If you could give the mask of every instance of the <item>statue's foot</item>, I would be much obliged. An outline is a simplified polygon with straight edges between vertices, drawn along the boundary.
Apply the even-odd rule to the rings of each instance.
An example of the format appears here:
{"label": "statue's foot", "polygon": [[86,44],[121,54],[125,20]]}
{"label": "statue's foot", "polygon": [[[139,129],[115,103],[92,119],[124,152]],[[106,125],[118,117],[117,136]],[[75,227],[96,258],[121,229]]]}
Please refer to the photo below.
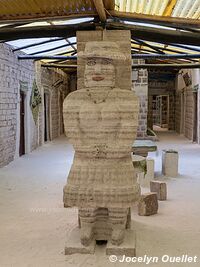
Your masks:
{"label": "statue's foot", "polygon": [[82,226],[80,232],[81,244],[85,246],[89,246],[90,243],[93,237],[93,230],[92,226]]}
{"label": "statue's foot", "polygon": [[111,243],[114,245],[118,246],[123,242],[125,234],[125,229],[113,229],[111,239]]}

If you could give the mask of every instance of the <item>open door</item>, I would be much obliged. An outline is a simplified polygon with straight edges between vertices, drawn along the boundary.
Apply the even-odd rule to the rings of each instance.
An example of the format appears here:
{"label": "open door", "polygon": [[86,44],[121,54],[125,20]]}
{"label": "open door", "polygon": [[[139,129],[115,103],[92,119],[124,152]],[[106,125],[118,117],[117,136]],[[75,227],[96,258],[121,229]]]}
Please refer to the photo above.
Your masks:
{"label": "open door", "polygon": [[23,92],[21,90],[20,92],[20,137],[19,152],[19,156],[21,156],[25,154],[25,105],[24,107],[25,101],[25,96]]}

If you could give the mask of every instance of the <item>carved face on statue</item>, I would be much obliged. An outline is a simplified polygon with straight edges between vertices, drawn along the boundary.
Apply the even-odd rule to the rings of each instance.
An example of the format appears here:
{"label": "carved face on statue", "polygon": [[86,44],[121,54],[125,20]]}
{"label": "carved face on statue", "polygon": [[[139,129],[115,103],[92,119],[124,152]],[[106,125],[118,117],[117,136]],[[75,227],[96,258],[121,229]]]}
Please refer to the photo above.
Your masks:
{"label": "carved face on statue", "polygon": [[87,58],[86,62],[85,73],[84,78],[85,86],[90,88],[95,87],[114,87],[115,83],[115,68],[113,64],[113,60],[112,59],[104,58],[97,58],[93,57],[91,58]]}

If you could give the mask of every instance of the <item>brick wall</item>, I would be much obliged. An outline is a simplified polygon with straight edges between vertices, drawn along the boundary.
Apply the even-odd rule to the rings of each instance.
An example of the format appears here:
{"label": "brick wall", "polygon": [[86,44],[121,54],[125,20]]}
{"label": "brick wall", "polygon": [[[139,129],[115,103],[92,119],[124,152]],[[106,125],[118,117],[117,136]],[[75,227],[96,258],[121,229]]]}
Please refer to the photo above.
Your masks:
{"label": "brick wall", "polygon": [[[177,75],[176,84],[176,97],[177,101],[176,106],[176,131],[179,133],[183,133],[188,139],[193,141],[193,134],[195,128],[197,128],[197,142],[200,143],[200,95],[198,90],[197,94],[198,107],[197,114],[197,119],[198,117],[197,124],[197,126],[194,120],[195,114],[194,115],[195,110],[194,93],[194,86],[198,85],[200,89],[200,70],[198,69],[185,69],[179,71],[179,75]],[[188,74],[191,79],[191,84],[187,86],[184,81],[183,77],[187,72]]]}
{"label": "brick wall", "polygon": [[194,112],[193,114],[194,104],[193,97],[193,93],[191,89],[192,88],[188,88],[185,93],[186,99],[186,104],[185,109],[186,107],[185,114],[185,130],[184,132],[186,137],[191,140],[193,139],[193,120]]}
{"label": "brick wall", "polygon": [[[19,106],[19,98],[20,82],[27,82],[27,88],[26,97],[30,97],[30,92],[34,76],[34,66],[32,61],[18,61],[17,55],[12,52],[12,48],[9,46],[4,44],[0,44],[0,167],[7,164],[14,159],[16,150],[17,133],[18,129],[17,124],[18,118],[17,114],[17,110]],[[27,147],[27,151],[30,151],[35,141],[35,128],[30,134],[29,130],[29,136],[25,136],[29,139],[29,147]],[[26,116],[30,116],[27,113]]]}
{"label": "brick wall", "polygon": [[177,91],[175,97],[175,130],[177,133],[181,133],[181,92],[179,91]]}
{"label": "brick wall", "polygon": [[[59,99],[60,94],[66,96],[68,92],[68,75],[61,71],[50,70],[42,68],[39,62],[35,64],[31,61],[18,60],[17,55],[22,53],[12,53],[12,47],[6,44],[0,44],[0,167],[6,165],[15,158],[19,157],[20,122],[20,90],[23,90],[25,97],[25,153],[28,153],[44,143],[44,88],[46,87],[50,88],[52,105],[51,114],[51,135],[52,139],[57,137],[62,133],[60,125],[62,121],[61,109]],[[39,117],[35,125],[30,106],[30,100],[34,78],[36,81],[37,85],[42,97],[42,103],[40,107]]]}

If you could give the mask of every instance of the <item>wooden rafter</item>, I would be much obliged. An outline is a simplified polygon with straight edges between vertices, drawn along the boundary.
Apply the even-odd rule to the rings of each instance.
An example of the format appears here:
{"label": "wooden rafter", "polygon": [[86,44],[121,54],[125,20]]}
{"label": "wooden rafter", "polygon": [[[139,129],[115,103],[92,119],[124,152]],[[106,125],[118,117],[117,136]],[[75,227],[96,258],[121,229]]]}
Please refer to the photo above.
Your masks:
{"label": "wooden rafter", "polygon": [[173,9],[175,6],[177,2],[177,0],[170,0],[167,5],[164,11],[163,16],[171,16]]}
{"label": "wooden rafter", "polygon": [[98,14],[101,21],[104,22],[106,21],[106,14],[104,5],[103,0],[93,0],[93,2],[97,11]]}
{"label": "wooden rafter", "polygon": [[115,6],[115,0],[103,0],[103,1],[105,8],[105,9],[110,10],[114,10]]}
{"label": "wooden rafter", "polygon": [[32,15],[26,16],[18,16],[15,18],[13,18],[13,16],[10,18],[2,18],[0,15],[0,24],[10,23],[14,23],[15,24],[17,20],[17,23],[25,24],[27,22],[31,23],[36,22],[40,22],[50,20],[55,20],[53,21],[60,20],[69,20],[81,18],[97,17],[98,16],[96,12],[94,11],[88,11],[86,12],[81,12],[72,14],[64,15],[59,15],[61,16],[55,15],[56,16],[52,15],[40,16],[41,15],[35,16],[30,16]]}

